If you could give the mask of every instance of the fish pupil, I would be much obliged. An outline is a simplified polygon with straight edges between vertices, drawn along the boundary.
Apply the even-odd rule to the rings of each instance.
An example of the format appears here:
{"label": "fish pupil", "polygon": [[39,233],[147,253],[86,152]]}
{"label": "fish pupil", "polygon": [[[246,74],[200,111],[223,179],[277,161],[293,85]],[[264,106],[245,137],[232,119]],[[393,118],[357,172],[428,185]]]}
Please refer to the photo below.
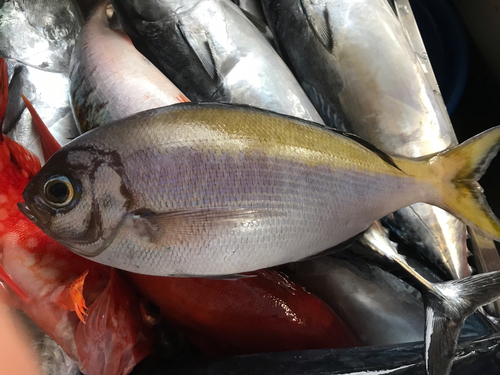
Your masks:
{"label": "fish pupil", "polygon": [[62,182],[55,182],[50,186],[49,191],[50,196],[54,199],[54,201],[58,203],[62,203],[66,201],[68,197],[69,193],[68,185]]}

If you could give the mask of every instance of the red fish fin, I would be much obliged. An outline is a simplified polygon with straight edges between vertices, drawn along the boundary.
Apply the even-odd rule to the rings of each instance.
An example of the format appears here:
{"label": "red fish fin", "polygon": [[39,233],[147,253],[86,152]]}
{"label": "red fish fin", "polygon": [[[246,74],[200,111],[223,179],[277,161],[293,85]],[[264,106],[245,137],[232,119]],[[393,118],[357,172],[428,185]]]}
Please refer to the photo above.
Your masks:
{"label": "red fish fin", "polygon": [[114,269],[110,269],[110,277],[106,287],[93,303],[89,306],[87,324],[79,324],[75,334],[75,340],[80,358],[83,358],[82,372],[108,375],[127,374],[145,357],[153,352],[151,326],[143,321],[139,308],[138,294]]}
{"label": "red fish fin", "polygon": [[69,284],[65,288],[57,298],[57,303],[71,311],[75,311],[79,319],[85,324],[85,319],[84,315],[87,315],[86,311],[87,309],[83,295],[83,287],[85,279],[89,271],[87,270],[80,276],[74,281]]}
{"label": "red fish fin", "polygon": [[28,297],[26,293],[15,283],[7,273],[1,264],[0,265],[0,279],[4,281],[14,292],[22,301],[27,301]]}
{"label": "red fish fin", "polygon": [[181,94],[176,97],[176,98],[178,101],[182,103],[183,102],[190,102],[190,100],[183,94]]}
{"label": "red fish fin", "polygon": [[57,140],[53,136],[48,129],[38,114],[29,100],[21,93],[22,98],[32,117],[33,122],[37,128],[41,138],[42,148],[44,154],[44,158],[47,160],[56,152],[61,148],[61,147]]}
{"label": "red fish fin", "polygon": [[0,128],[1,126],[6,112],[8,97],[8,87],[9,83],[8,79],[8,69],[7,64],[3,58],[0,58]]}

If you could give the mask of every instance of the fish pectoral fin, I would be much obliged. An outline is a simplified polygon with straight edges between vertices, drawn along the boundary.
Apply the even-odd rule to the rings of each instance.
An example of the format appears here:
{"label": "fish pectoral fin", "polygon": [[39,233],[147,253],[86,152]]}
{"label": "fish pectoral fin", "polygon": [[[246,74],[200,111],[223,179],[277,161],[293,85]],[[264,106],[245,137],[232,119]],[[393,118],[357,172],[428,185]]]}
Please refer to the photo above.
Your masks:
{"label": "fish pectoral fin", "polygon": [[173,240],[180,240],[195,236],[199,236],[207,238],[213,237],[223,229],[228,230],[235,229],[244,225],[250,225],[265,217],[274,216],[278,215],[277,213],[267,210],[240,208],[227,208],[213,207],[215,208],[197,209],[183,209],[157,213],[147,210],[138,210],[131,213],[134,221],[134,228],[139,236],[143,239],[154,243],[167,236]]}
{"label": "fish pectoral fin", "polygon": [[27,301],[28,297],[26,293],[14,282],[5,270],[1,264],[0,265],[0,280],[3,280],[12,290],[22,301]]}
{"label": "fish pectoral fin", "polygon": [[266,37],[272,36],[270,29],[267,24],[256,16],[242,8],[239,8],[246,17],[262,34],[266,35]]}
{"label": "fish pectoral fin", "polygon": [[332,33],[331,23],[330,16],[328,10],[323,2],[320,2],[320,4],[315,4],[310,0],[301,0],[301,6],[311,28],[318,39],[328,51],[332,52],[334,47],[334,41]]}
{"label": "fish pectoral fin", "polygon": [[87,308],[83,294],[83,287],[85,279],[89,271],[87,269],[83,274],[73,281],[66,285],[62,291],[59,295],[56,300],[57,303],[70,311],[75,311],[77,315],[81,322],[85,323],[85,317]]}
{"label": "fish pectoral fin", "polygon": [[186,27],[180,23],[178,25],[178,29],[183,38],[197,56],[203,67],[211,79],[215,80],[217,76],[217,71],[214,57],[212,52],[211,45],[206,32],[198,33],[195,32],[188,27]]}
{"label": "fish pectoral fin", "polygon": [[322,257],[336,253],[341,251],[345,249],[349,246],[354,242],[358,240],[363,236],[366,231],[364,231],[332,247],[321,252],[300,260],[301,261],[307,261],[313,259]]}

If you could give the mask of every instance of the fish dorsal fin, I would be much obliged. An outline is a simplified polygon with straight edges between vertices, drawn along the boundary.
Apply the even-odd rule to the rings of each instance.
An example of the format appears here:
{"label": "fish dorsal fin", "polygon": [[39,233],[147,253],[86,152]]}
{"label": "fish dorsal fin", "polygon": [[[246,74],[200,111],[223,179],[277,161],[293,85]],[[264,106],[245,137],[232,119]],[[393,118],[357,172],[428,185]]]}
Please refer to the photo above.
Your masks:
{"label": "fish dorsal fin", "polygon": [[131,213],[134,223],[133,228],[138,231],[138,235],[144,240],[155,243],[166,237],[174,243],[190,238],[203,238],[208,239],[212,238],[222,231],[230,231],[248,223],[255,223],[262,219],[267,217],[280,215],[277,211],[231,207],[213,207],[211,208],[189,209],[181,209],[157,213],[147,210],[137,210]]}
{"label": "fish dorsal fin", "polygon": [[361,145],[368,149],[377,155],[377,156],[390,165],[403,172],[398,165],[397,165],[392,157],[371,143],[358,136],[351,133],[343,133],[343,135],[355,141]]}
{"label": "fish dorsal fin", "polygon": [[215,60],[213,55],[210,41],[206,31],[202,29],[197,32],[193,29],[185,26],[180,22],[178,22],[177,27],[182,37],[196,55],[205,70],[211,79],[215,80],[218,75]]}
{"label": "fish dorsal fin", "polygon": [[328,51],[332,52],[334,47],[334,41],[332,33],[330,14],[323,0],[302,0],[300,1],[304,14],[305,14],[309,24],[318,39]]}

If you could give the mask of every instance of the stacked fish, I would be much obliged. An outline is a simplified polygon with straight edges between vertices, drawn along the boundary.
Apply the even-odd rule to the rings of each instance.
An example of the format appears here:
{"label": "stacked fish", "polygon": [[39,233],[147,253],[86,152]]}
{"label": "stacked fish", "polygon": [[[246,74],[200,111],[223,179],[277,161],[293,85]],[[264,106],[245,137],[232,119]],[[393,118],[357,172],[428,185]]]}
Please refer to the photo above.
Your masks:
{"label": "stacked fish", "polygon": [[5,0],[0,7],[2,69],[0,79],[1,158],[0,233],[1,300],[24,313],[58,344],[64,354],[48,373],[74,373],[119,375],[131,373],[186,374],[448,374],[453,368],[455,374],[498,373],[499,333],[478,308],[500,297],[500,272],[472,275],[467,263],[466,224],[493,239],[500,239],[500,223],[488,207],[477,182],[500,147],[500,128],[494,128],[458,146],[451,123],[416,56],[391,5],[385,0],[269,0],[232,3],[228,0],[127,0],[99,1],[83,24],[78,7],[71,0],[37,1]]}

